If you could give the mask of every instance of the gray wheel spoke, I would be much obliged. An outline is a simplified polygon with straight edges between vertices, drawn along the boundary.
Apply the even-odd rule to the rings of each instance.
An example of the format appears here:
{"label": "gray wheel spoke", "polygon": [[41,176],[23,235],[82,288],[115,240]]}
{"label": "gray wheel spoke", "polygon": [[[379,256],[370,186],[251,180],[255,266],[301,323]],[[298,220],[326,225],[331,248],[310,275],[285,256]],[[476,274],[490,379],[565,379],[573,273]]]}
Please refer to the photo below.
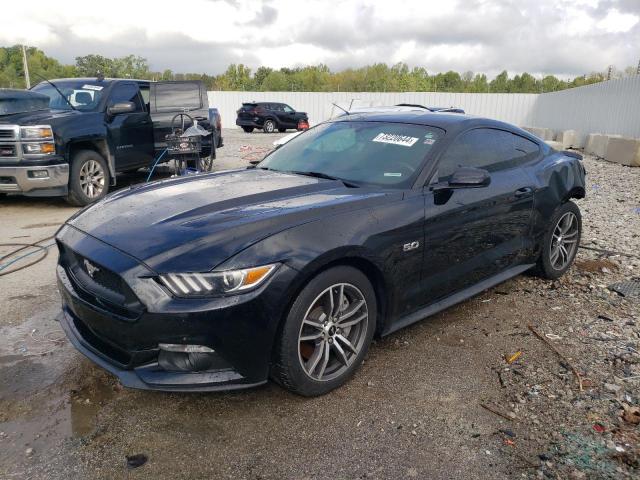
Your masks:
{"label": "gray wheel spoke", "polygon": [[364,304],[364,300],[360,300],[351,308],[347,311],[343,312],[340,316],[340,322],[349,318],[355,314]]}
{"label": "gray wheel spoke", "polygon": [[324,351],[326,342],[323,341],[316,347],[312,356],[309,360],[310,365],[307,371],[311,375],[312,375],[321,359],[323,356]]}
{"label": "gray wheel spoke", "polygon": [[321,338],[323,334],[322,332],[318,332],[318,333],[311,334],[303,336],[300,337],[300,341],[310,341],[315,340]]}
{"label": "gray wheel spoke", "polygon": [[338,291],[336,300],[332,303],[336,306],[332,310],[332,316],[335,316],[334,317],[338,315],[343,305],[344,295],[344,284],[341,284]]}
{"label": "gray wheel spoke", "polygon": [[353,319],[348,321],[344,321],[342,320],[338,322],[338,324],[341,328],[345,329],[349,327],[353,326],[359,323],[368,317],[368,313],[365,313]]}
{"label": "gray wheel spoke", "polygon": [[331,350],[329,342],[325,342],[324,345],[324,351],[322,356],[323,358],[319,373],[318,374],[318,378],[321,379],[324,374],[328,364],[330,356],[330,350]]}
{"label": "gray wheel spoke", "polygon": [[314,321],[309,319],[305,319],[304,321],[303,319],[303,323],[311,326],[322,331],[323,327],[322,323]]}
{"label": "gray wheel spoke", "polygon": [[345,352],[338,342],[333,342],[332,346],[335,351],[337,360],[345,366],[348,366],[349,362],[349,361]]}
{"label": "gray wheel spoke", "polygon": [[336,340],[339,340],[351,353],[356,354],[357,354],[357,350],[355,347],[348,339],[341,335],[336,335]]}

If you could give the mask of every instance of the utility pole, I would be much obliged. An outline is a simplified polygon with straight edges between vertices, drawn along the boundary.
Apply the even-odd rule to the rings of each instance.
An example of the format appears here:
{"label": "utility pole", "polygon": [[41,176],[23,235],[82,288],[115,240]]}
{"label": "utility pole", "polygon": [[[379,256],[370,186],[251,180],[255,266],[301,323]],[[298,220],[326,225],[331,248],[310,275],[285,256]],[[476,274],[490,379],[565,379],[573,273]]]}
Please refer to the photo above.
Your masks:
{"label": "utility pole", "polygon": [[609,65],[607,72],[607,80],[611,80],[613,65]]}
{"label": "utility pole", "polygon": [[31,88],[30,81],[28,66],[26,49],[24,45],[22,45],[23,62],[23,66],[25,78],[26,88],[29,89]]}

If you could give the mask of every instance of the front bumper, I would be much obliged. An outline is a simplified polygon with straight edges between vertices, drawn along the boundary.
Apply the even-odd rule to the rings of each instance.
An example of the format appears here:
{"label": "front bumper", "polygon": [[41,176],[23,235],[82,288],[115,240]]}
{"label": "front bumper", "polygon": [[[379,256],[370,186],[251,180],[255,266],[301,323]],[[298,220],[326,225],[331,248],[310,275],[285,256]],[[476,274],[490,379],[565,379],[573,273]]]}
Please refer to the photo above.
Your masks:
{"label": "front bumper", "polygon": [[[65,163],[50,165],[12,166],[0,166],[0,193],[19,193],[32,196],[36,196],[63,195],[67,193],[67,188],[69,176],[69,165]],[[32,173],[42,171],[46,171],[47,176],[44,178],[35,178]]]}
{"label": "front bumper", "polygon": [[[288,289],[296,272],[283,265],[257,290],[243,294],[205,300],[172,298],[150,277],[153,273],[136,260],[94,238],[65,226],[57,236],[61,252],[57,273],[63,308],[60,322],[71,343],[84,355],[119,378],[122,384],[132,388],[171,391],[211,391],[247,388],[265,383],[268,378],[272,347],[288,293]],[[215,365],[204,371],[167,370],[161,367],[159,343],[205,345],[215,351]],[[70,251],[104,270],[108,268],[131,287],[128,297],[117,305],[101,293],[99,284],[95,290],[82,270],[82,259],[78,268],[65,261]],[[117,288],[112,281],[109,288]]]}

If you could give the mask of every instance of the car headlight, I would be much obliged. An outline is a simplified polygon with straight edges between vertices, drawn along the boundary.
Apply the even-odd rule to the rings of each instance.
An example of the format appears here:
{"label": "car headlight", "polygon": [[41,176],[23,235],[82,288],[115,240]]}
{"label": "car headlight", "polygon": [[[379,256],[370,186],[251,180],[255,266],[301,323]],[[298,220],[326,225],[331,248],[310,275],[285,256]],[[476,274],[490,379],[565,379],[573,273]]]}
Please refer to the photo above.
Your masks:
{"label": "car headlight", "polygon": [[51,126],[28,126],[26,127],[21,127],[20,132],[21,139],[26,140],[42,140],[53,139],[53,134]]}
{"label": "car headlight", "polygon": [[55,145],[51,141],[46,143],[27,143],[23,144],[23,150],[24,154],[35,154],[39,155],[55,153]]}
{"label": "car headlight", "polygon": [[267,265],[243,269],[216,272],[196,273],[176,273],[159,275],[159,281],[175,295],[181,297],[202,297],[242,291],[256,287],[265,281],[276,268],[276,264]]}

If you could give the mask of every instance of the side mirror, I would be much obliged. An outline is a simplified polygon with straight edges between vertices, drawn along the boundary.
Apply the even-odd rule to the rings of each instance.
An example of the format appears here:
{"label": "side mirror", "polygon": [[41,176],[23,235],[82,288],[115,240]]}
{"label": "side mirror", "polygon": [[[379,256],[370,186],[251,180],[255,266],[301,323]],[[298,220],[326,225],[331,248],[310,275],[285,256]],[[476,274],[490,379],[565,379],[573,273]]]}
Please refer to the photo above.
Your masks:
{"label": "side mirror", "polygon": [[113,116],[127,113],[131,113],[135,111],[135,104],[132,102],[126,101],[124,102],[120,102],[108,107],[107,112],[109,115]]}
{"label": "side mirror", "polygon": [[471,188],[484,187],[489,185],[491,181],[490,173],[487,170],[473,167],[461,167],[453,172],[448,182],[443,182],[432,186],[432,190],[446,190],[464,188]]}

